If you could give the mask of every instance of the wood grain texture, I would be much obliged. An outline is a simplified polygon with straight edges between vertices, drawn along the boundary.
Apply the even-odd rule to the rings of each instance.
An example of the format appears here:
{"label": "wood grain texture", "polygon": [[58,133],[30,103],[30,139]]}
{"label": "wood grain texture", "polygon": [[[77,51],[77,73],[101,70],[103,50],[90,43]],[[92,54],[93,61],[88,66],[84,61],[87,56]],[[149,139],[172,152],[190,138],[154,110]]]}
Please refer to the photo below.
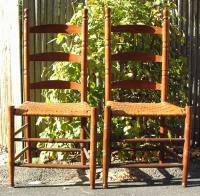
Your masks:
{"label": "wood grain texture", "polygon": [[31,148],[31,150],[40,151],[38,152],[44,151],[59,152],[81,152],[81,149],[77,148]]}
{"label": "wood grain texture", "polygon": [[[87,56],[88,34],[88,9],[83,9],[83,19],[81,27],[71,25],[49,24],[54,21],[58,22],[60,17],[55,16],[53,12],[54,9],[59,11],[58,3],[46,1],[46,7],[48,7],[48,11],[41,9],[40,11],[45,13],[48,16],[46,21],[50,22],[46,25],[40,25],[40,23],[44,18],[34,20],[34,16],[38,17],[39,13],[35,13],[32,11],[30,15],[32,19],[31,23],[35,23],[37,26],[30,27],[29,22],[29,10],[25,9],[24,13],[23,32],[23,62],[24,66],[23,70],[24,78],[24,102],[20,105],[16,107],[10,107],[9,117],[8,121],[9,129],[9,177],[11,186],[14,186],[14,166],[28,167],[57,168],[65,168],[90,169],[90,186],[92,190],[95,186],[96,163],[97,143],[97,108],[91,108],[87,103]],[[31,119],[38,116],[69,117],[82,117],[80,139],[50,138],[42,138],[34,137],[31,131]],[[75,143],[80,145],[80,149],[70,148],[72,149],[52,148],[39,148],[38,151],[67,152],[81,152],[81,165],[43,164],[32,164],[32,155],[34,147],[38,142],[47,143]],[[35,73],[38,69],[41,74],[42,66],[50,65],[50,63],[43,62],[39,68],[36,61],[64,61],[77,62],[81,63],[81,83],[79,84],[75,82],[58,80],[43,81],[40,74],[35,77]],[[53,103],[31,102],[30,99],[39,97],[35,90],[36,89],[44,89],[42,88],[53,89],[68,89],[79,90],[81,95],[81,102],[77,103]],[[82,38],[81,53],[80,55],[53,51],[53,44],[46,45],[48,39],[52,40],[53,36],[48,34],[52,33],[81,33]],[[25,126],[17,130],[16,135],[25,129],[25,133],[22,138],[14,138],[14,116],[23,116],[25,120],[24,119]],[[14,142],[22,142],[23,146],[25,144],[24,149],[15,157],[14,150]],[[85,140],[85,132],[87,123],[86,119],[88,116],[91,120],[91,130],[89,138]],[[45,7],[44,1],[25,1],[22,3],[38,8],[41,4]],[[90,165],[86,165],[86,161],[83,157],[83,148],[86,153],[86,147],[90,146],[90,154],[87,154],[90,161]],[[27,164],[19,164],[14,162],[14,159],[18,159],[23,156]],[[45,39],[45,43],[42,43],[42,48],[38,47],[38,43],[44,41]],[[30,89],[33,89],[34,93],[30,94]],[[29,65],[30,61],[33,61],[32,66]],[[31,36],[30,37],[30,33],[35,35]],[[37,45],[35,48],[35,42]],[[33,82],[35,80],[38,82]]]}
{"label": "wood grain texture", "polygon": [[192,107],[186,106],[186,115],[185,122],[184,139],[185,139],[183,151],[183,168],[182,185],[184,187],[188,186],[187,185],[188,170],[189,164],[190,150],[190,146],[191,130],[191,119],[192,111]]}
{"label": "wood grain texture", "polygon": [[128,32],[134,34],[138,33],[145,34],[162,34],[162,27],[151,26],[143,25],[119,25],[115,26],[112,26],[111,29],[112,32]]}
{"label": "wood grain texture", "polygon": [[24,79],[24,101],[29,101],[30,99],[30,93],[29,89],[30,79],[29,60],[29,11],[30,10],[26,9],[24,11],[24,21],[23,25],[24,29],[23,34],[23,47],[24,57],[23,55],[24,67],[23,73]]}
{"label": "wood grain texture", "polygon": [[124,80],[122,81],[115,81],[111,83],[111,88],[114,89],[120,88],[123,89],[146,89],[161,90],[161,85],[160,83],[152,82],[141,80]]}
{"label": "wood grain texture", "polygon": [[57,24],[49,24],[47,25],[42,25],[30,27],[30,33],[81,33],[81,27],[73,25],[69,25]]}
{"label": "wood grain texture", "polygon": [[123,142],[121,143],[128,142],[126,143],[141,142],[146,142],[151,143],[149,142],[153,143],[151,142],[157,142],[161,143],[159,142],[166,143],[168,142],[173,143],[178,142],[183,143],[185,140],[182,138],[136,138],[132,139],[125,139],[117,141],[118,142]]}
{"label": "wood grain texture", "polygon": [[82,29],[82,37],[81,54],[81,102],[83,102],[87,101],[87,56],[88,38],[88,10],[86,9],[83,10]]}
{"label": "wood grain texture", "polygon": [[97,128],[98,116],[98,112],[97,108],[92,108],[91,111],[91,116],[90,137],[90,188],[93,189],[95,188],[95,184],[96,170],[96,162],[97,146]]}
{"label": "wood grain texture", "polygon": [[121,53],[113,54],[111,57],[112,61],[131,61],[129,60],[137,61],[141,61],[145,62],[143,61],[154,62],[162,62],[162,56],[158,55],[144,53],[138,52],[119,52]]}
{"label": "wood grain texture", "polygon": [[[23,50],[24,54],[23,58],[24,66],[23,74],[24,82],[24,94],[23,101],[30,101],[30,60],[29,55],[30,49],[30,45],[29,38],[30,40],[29,31],[29,25],[30,27],[29,20],[29,11],[30,10],[26,9],[24,11],[24,21],[23,28],[24,26],[23,37]],[[25,124],[27,124],[27,129],[26,127],[25,134],[28,139],[31,135],[31,122],[30,117],[25,117]],[[26,142],[26,147],[27,145],[28,149],[26,152],[26,156],[28,163],[31,163],[31,153],[29,149],[30,149],[30,143],[28,142]]]}
{"label": "wood grain texture", "polygon": [[70,139],[60,138],[56,139],[52,138],[15,138],[14,141],[24,142],[25,141],[34,142],[49,143],[56,143],[54,142],[61,143],[90,143],[90,140],[88,139],[80,140],[82,139]]}
{"label": "wood grain texture", "polygon": [[60,61],[77,62],[81,62],[81,56],[79,55],[69,53],[59,52],[47,52],[49,53],[34,54],[30,55],[30,61]]}
{"label": "wood grain texture", "polygon": [[162,77],[161,81],[162,85],[161,94],[161,101],[167,101],[168,82],[168,27],[169,29],[168,20],[168,11],[166,8],[163,12],[163,17],[164,21],[163,25],[162,42],[163,42],[162,45]]}
{"label": "wood grain texture", "polygon": [[157,163],[158,164],[154,163],[146,163],[148,164],[143,163],[137,164],[138,163],[128,164],[119,164],[115,163],[117,164],[111,164],[110,167],[113,168],[113,167],[120,168],[171,168],[178,167],[182,167],[183,165],[179,163],[165,163],[161,164]]}
{"label": "wood grain texture", "polygon": [[[87,118],[82,117],[81,120],[80,136],[80,139],[85,139],[86,135],[87,120]],[[83,142],[81,145],[80,143],[81,147],[81,164],[84,165],[86,164],[86,157],[85,150],[84,152],[85,146]]]}
{"label": "wood grain texture", "polygon": [[9,183],[12,188],[14,185],[14,158],[15,154],[14,145],[14,106],[10,106],[8,109],[8,119],[7,117],[8,125],[8,169]]}
{"label": "wood grain texture", "polygon": [[76,169],[89,169],[89,166],[87,165],[70,164],[31,164],[25,163],[27,164],[15,164],[15,166],[22,167],[37,168],[58,168],[63,169],[61,168],[65,169],[63,168]]}
{"label": "wood grain texture", "polygon": [[[146,26],[128,25],[112,26],[111,31],[116,32],[126,32],[134,34],[135,33],[162,34],[162,56],[159,55],[147,54],[139,52],[122,52],[111,55],[111,46],[110,42],[111,38],[110,25],[111,25],[110,16],[110,10],[108,7],[105,11],[105,90],[105,102],[104,119],[103,142],[103,188],[108,188],[108,171],[110,167],[135,168],[159,168],[178,167],[183,166],[183,175],[182,182],[183,186],[186,186],[187,178],[189,156],[190,126],[190,117],[191,111],[186,106],[186,109],[167,102],[167,93],[168,71],[167,61],[168,59],[168,28],[169,30],[168,21],[168,12],[166,8],[163,13],[163,28],[151,27]],[[177,163],[163,163],[164,157],[160,157],[160,163],[139,163],[129,164],[125,163],[115,164],[111,164],[110,153],[114,141],[116,146],[119,143],[152,143],[156,142],[160,144],[159,152],[160,152],[164,155],[165,151],[164,146],[165,143],[172,143],[178,145],[184,142],[183,164]],[[161,121],[160,129],[161,137],[153,138],[138,138],[120,139],[114,140],[112,137],[112,133],[110,128],[112,121],[112,117],[116,117],[118,116],[143,117],[144,120],[147,117],[154,117]],[[136,61],[158,62],[162,64],[161,84],[155,82],[127,80],[111,82],[111,61]],[[111,88],[114,89],[119,88],[123,89],[136,88],[140,88],[157,90],[161,90],[161,101],[157,103],[142,103],[110,101],[111,95]],[[186,117],[184,138],[168,138],[164,135],[165,131],[165,117],[178,117],[176,116]]]}
{"label": "wood grain texture", "polygon": [[104,121],[103,138],[103,187],[105,190],[108,186],[108,174],[109,170],[110,156],[111,148],[110,150],[111,142],[111,123],[111,107],[109,106],[105,106],[104,111]]}
{"label": "wood grain texture", "polygon": [[43,81],[32,83],[30,85],[30,89],[71,89],[81,91],[81,85],[79,83],[75,82],[68,81],[56,80],[51,80],[47,81]]}
{"label": "wood grain texture", "polygon": [[111,26],[110,15],[111,11],[110,8],[106,8],[105,11],[105,43],[105,102],[110,100],[112,99],[111,96]]}

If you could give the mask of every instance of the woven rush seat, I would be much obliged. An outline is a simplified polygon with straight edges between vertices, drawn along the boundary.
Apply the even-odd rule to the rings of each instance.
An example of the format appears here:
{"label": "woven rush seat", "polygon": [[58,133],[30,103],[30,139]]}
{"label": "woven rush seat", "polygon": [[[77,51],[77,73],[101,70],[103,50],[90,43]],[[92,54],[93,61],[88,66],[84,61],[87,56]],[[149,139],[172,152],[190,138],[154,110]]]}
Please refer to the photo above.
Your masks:
{"label": "woven rush seat", "polygon": [[44,116],[90,116],[91,107],[85,102],[81,103],[46,103],[34,102],[26,101],[21,105],[16,107],[15,110],[15,115],[20,115],[29,116],[33,115]]}
{"label": "woven rush seat", "polygon": [[123,102],[107,101],[107,106],[111,106],[112,115],[123,116],[130,116],[134,115],[139,116],[181,116],[185,115],[185,109],[169,103],[168,102],[152,103],[139,103]]}

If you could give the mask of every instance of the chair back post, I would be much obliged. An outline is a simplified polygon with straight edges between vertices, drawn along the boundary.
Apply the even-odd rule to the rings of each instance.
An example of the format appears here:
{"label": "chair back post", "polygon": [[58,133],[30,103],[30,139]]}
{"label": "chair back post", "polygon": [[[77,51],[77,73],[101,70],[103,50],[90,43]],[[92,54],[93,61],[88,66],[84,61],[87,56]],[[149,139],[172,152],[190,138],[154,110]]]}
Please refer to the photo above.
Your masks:
{"label": "chair back post", "polygon": [[168,56],[168,25],[168,10],[165,8],[163,12],[163,20],[164,18],[162,33],[162,38],[163,42],[162,49],[162,80],[161,97],[161,101],[167,101],[167,92],[168,72],[168,60],[167,62]]}
{"label": "chair back post", "polygon": [[24,60],[23,58],[24,64],[24,68],[23,72],[24,78],[24,101],[29,101],[30,99],[30,80],[29,63],[29,11],[28,9],[24,9],[24,13],[23,34],[23,44]]}
{"label": "chair back post", "polygon": [[111,23],[110,18],[111,10],[110,8],[106,8],[105,11],[105,104],[106,106],[106,101],[110,101],[111,99]]}
{"label": "chair back post", "polygon": [[88,37],[88,10],[86,9],[85,8],[83,12],[82,27],[82,44],[81,61],[81,102],[87,102],[87,55]]}

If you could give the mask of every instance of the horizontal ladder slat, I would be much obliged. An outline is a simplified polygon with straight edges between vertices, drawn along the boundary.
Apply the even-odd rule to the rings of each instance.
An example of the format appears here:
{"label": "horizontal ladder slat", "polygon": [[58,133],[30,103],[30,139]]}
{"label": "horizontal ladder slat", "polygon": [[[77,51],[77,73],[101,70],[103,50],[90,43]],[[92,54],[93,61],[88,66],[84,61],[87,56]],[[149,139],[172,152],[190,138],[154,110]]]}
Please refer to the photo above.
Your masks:
{"label": "horizontal ladder slat", "polygon": [[88,139],[67,139],[61,138],[57,139],[49,138],[15,138],[14,141],[29,142],[36,142],[51,143],[90,143],[90,140]]}
{"label": "horizontal ladder slat", "polygon": [[124,80],[122,81],[116,81],[112,82],[111,87],[113,89],[121,88],[124,89],[146,89],[161,90],[161,85],[160,83],[152,82],[141,80]]}
{"label": "horizontal ladder slat", "polygon": [[79,165],[73,164],[75,165],[69,164],[35,164],[27,163],[25,164],[15,164],[15,166],[22,167],[37,168],[59,168],[63,169],[61,168],[76,169],[87,169],[90,167],[87,165]]}
{"label": "horizontal ladder slat", "polygon": [[184,142],[184,139],[182,138],[135,138],[133,139],[124,139],[117,141],[112,141],[115,142],[128,142],[126,143],[133,142]]}
{"label": "horizontal ladder slat", "polygon": [[49,52],[47,53],[42,53],[30,55],[30,61],[59,61],[76,62],[81,62],[81,56],[79,55],[69,53],[57,52]]}
{"label": "horizontal ladder slat", "polygon": [[33,89],[71,89],[81,91],[81,84],[74,82],[68,81],[54,80],[51,80],[47,81],[43,81],[32,83],[30,84],[30,88]]}
{"label": "horizontal ladder slat", "polygon": [[137,33],[146,34],[162,34],[162,28],[160,27],[155,26],[139,25],[118,25],[116,26],[112,26],[111,29],[112,32],[127,32],[135,34]]}
{"label": "horizontal ladder slat", "polygon": [[176,163],[161,163],[163,164],[156,163],[158,164],[154,163],[150,164],[145,163],[141,163],[137,164],[138,163],[132,164],[121,164],[115,163],[117,164],[110,164],[109,168],[110,167],[113,168],[111,167],[126,168],[167,168],[182,167],[183,165],[184,164]]}
{"label": "horizontal ladder slat", "polygon": [[81,33],[81,27],[73,25],[69,25],[55,24],[48,24],[46,25],[42,25],[30,27],[30,33]]}
{"label": "horizontal ladder slat", "polygon": [[130,61],[130,60],[134,61],[138,61],[153,62],[162,62],[162,56],[158,55],[151,54],[139,52],[119,52],[121,53],[114,54],[111,56],[111,60],[114,61]]}

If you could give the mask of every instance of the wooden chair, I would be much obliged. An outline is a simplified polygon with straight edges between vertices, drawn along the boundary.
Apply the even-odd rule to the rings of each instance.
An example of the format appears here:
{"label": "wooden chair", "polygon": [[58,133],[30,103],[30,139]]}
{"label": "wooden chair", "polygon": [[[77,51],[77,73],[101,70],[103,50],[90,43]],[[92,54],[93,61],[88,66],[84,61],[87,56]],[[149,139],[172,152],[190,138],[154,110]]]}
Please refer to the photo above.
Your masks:
{"label": "wooden chair", "polygon": [[[187,106],[182,108],[167,102],[167,89],[168,71],[167,60],[168,52],[167,54],[168,46],[168,12],[165,8],[163,20],[163,26],[161,27],[141,25],[124,25],[112,26],[110,18],[110,8],[105,9],[105,101],[104,120],[103,143],[103,188],[107,188],[108,184],[108,171],[110,167],[137,168],[160,168],[179,167],[183,167],[182,185],[185,187],[187,182],[188,166],[189,157],[190,139],[191,107]],[[167,143],[184,143],[183,154],[183,159],[182,163],[166,163],[161,156],[159,163],[143,163],[117,164],[111,163],[111,159],[112,143],[114,143],[112,136],[112,131],[111,126],[112,118],[117,116],[146,117],[155,117],[161,119],[160,126],[160,138],[142,138],[122,139],[116,142],[126,143],[147,142],[149,143],[156,142],[160,144]],[[111,33],[115,34],[118,33],[126,33],[138,34],[136,33],[146,34],[155,34],[162,35],[162,56],[158,55],[135,52],[120,52],[116,54],[111,54]],[[161,83],[156,83],[142,80],[140,81],[137,80],[111,81],[111,69],[112,61],[134,61],[157,62],[162,64],[162,68]],[[122,102],[112,101],[112,97],[111,95],[112,89],[149,89],[161,91],[161,102],[157,103],[142,103]],[[184,138],[172,138],[164,137],[167,130],[167,126],[165,123],[165,117],[178,117],[176,116],[184,117],[185,119]],[[159,152],[163,155],[163,151]]]}
{"label": "wooden chair", "polygon": [[[88,34],[88,10],[84,8],[82,26],[55,24],[51,24],[29,27],[29,14],[28,9],[25,9],[24,14],[23,47],[24,45],[24,102],[19,106],[10,106],[8,112],[8,133],[9,173],[9,181],[11,186],[14,186],[14,170],[15,166],[24,167],[51,168],[61,168],[90,169],[90,186],[93,190],[95,186],[96,160],[97,130],[97,108],[89,106],[87,102],[87,56]],[[61,138],[57,139],[45,138],[35,138],[31,137],[30,116],[42,116],[65,117],[81,117],[80,139],[73,139]],[[34,34],[36,33],[70,33],[81,34],[82,38],[81,54],[79,55],[69,53],[59,52],[32,54],[29,53],[30,44],[29,41],[29,34]],[[31,65],[30,61],[62,61],[77,62],[81,63],[81,83],[67,81],[57,80],[42,81],[34,83],[30,83],[30,74],[29,70]],[[80,152],[81,156],[81,163],[76,165],[77,164],[33,164],[32,162],[31,149],[32,151],[31,142],[60,143],[76,143],[80,144],[80,148],[41,148],[37,150],[42,151]],[[30,89],[71,89],[80,91],[81,95],[81,101],[78,103],[48,103],[30,102]],[[25,124],[19,130],[14,131],[14,116],[24,116],[25,120]],[[25,147],[19,154],[15,156],[15,146],[14,142],[23,142]],[[16,164],[16,160],[24,155],[26,154],[27,163]],[[91,118],[90,123],[90,132],[89,130],[90,139],[86,139],[87,125],[87,118]],[[16,138],[15,136],[23,131],[23,138]],[[90,152],[87,152],[86,145],[90,144]],[[89,164],[86,163],[86,158],[89,158]]]}

